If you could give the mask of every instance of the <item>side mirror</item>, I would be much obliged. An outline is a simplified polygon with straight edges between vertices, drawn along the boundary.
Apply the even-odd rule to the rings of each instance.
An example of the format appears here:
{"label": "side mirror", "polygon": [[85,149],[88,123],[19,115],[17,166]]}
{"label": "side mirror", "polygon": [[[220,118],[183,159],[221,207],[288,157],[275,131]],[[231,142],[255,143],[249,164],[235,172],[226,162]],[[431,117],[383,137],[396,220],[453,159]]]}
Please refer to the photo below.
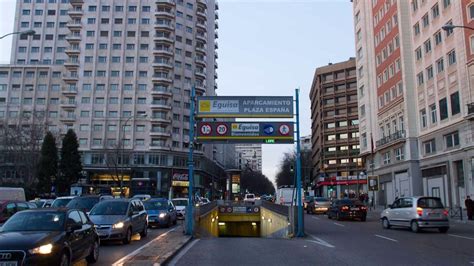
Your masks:
{"label": "side mirror", "polygon": [[393,206],[392,204],[389,204],[388,207],[389,208],[391,209]]}
{"label": "side mirror", "polygon": [[174,208],[170,207],[168,211],[171,212],[175,211],[174,210]]}
{"label": "side mirror", "polygon": [[75,231],[82,229],[82,225],[78,224],[73,224],[69,226],[67,230],[68,233],[73,233]]}
{"label": "side mirror", "polygon": [[138,215],[139,213],[139,211],[134,211],[133,210],[132,215]]}

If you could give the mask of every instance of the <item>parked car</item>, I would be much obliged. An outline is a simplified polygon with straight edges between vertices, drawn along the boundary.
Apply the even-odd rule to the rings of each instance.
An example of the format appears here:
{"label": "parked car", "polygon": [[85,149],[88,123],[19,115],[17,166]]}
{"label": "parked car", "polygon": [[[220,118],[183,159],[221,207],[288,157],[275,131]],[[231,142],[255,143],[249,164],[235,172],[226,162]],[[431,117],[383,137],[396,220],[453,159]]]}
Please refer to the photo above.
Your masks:
{"label": "parked car", "polygon": [[331,203],[329,199],[322,197],[313,197],[313,199],[308,203],[307,212],[309,214],[326,214],[328,211],[331,205]]}
{"label": "parked car", "polygon": [[388,229],[394,226],[410,227],[413,232],[418,232],[422,229],[427,228],[437,228],[442,233],[446,233],[449,229],[450,226],[449,221],[449,214],[443,205],[440,198],[434,197],[404,197],[397,200],[381,213],[381,220],[383,228]]}
{"label": "parked car", "polygon": [[99,203],[93,207],[89,214],[89,217],[95,225],[101,240],[121,240],[125,245],[131,242],[132,235],[139,232],[141,237],[146,237],[148,228],[148,218],[143,203],[137,199],[115,199],[113,200],[106,200]]}
{"label": "parked car", "polygon": [[16,213],[20,211],[37,208],[35,204],[23,201],[19,201],[9,200],[11,201],[4,200],[0,200],[0,225],[4,223],[12,216]]}
{"label": "parked car", "polygon": [[93,207],[98,203],[105,200],[109,200],[114,199],[109,195],[104,195],[106,196],[98,195],[85,195],[83,196],[77,197],[70,201],[66,206],[67,208],[78,209],[82,210],[88,214]]}
{"label": "parked car", "polygon": [[249,194],[245,194],[243,201],[249,203],[255,203],[255,194],[247,193]]}
{"label": "parked car", "polygon": [[23,188],[2,187],[0,187],[0,188],[0,200],[7,200],[22,201],[26,201],[25,193]]}
{"label": "parked car", "polygon": [[72,265],[72,263],[86,259],[88,263],[94,263],[98,261],[100,240],[92,223],[82,211],[70,210],[64,208],[58,209],[37,209],[24,211],[14,214],[0,229],[0,265]]}
{"label": "parked car", "polygon": [[31,200],[28,202],[36,204],[37,208],[43,208],[50,207],[52,203],[55,200],[51,199],[34,199],[36,200]]}
{"label": "parked car", "polygon": [[142,200],[140,201],[145,201],[151,199],[151,195],[147,194],[136,194],[138,195],[135,195],[131,198]]}
{"label": "parked car", "polygon": [[186,208],[188,205],[188,198],[175,198],[171,200],[176,209],[178,219],[184,219],[186,214]]}
{"label": "parked car", "polygon": [[367,207],[357,200],[349,199],[344,199],[340,200],[335,200],[331,205],[329,209],[327,214],[329,219],[334,218],[338,220],[347,219],[359,219],[362,221],[366,221],[367,211]]}
{"label": "parked car", "polygon": [[149,226],[164,226],[169,227],[173,224],[174,226],[177,222],[177,213],[176,209],[171,201],[166,199],[152,199],[144,202],[145,209],[148,215],[148,220]]}
{"label": "parked car", "polygon": [[57,208],[64,207],[73,199],[77,197],[75,196],[66,196],[62,197],[57,197],[52,203],[50,207],[53,208]]}

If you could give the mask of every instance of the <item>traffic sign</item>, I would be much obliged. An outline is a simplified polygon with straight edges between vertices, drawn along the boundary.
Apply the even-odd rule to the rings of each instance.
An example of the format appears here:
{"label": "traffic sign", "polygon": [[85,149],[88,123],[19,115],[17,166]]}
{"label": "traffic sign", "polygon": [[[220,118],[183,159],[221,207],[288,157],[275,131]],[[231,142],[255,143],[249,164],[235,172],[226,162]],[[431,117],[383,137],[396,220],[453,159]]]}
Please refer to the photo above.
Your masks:
{"label": "traffic sign", "polygon": [[369,191],[379,191],[379,176],[368,176],[368,183]]}
{"label": "traffic sign", "polygon": [[208,123],[203,123],[200,127],[200,132],[204,135],[210,135],[212,133],[212,129],[211,125],[207,124]]}
{"label": "traffic sign", "polygon": [[288,135],[290,132],[290,127],[286,124],[282,124],[281,126],[280,124],[279,131],[281,135]]}
{"label": "traffic sign", "polygon": [[218,135],[224,135],[226,134],[228,130],[227,125],[223,124],[218,124],[216,128],[216,131]]}

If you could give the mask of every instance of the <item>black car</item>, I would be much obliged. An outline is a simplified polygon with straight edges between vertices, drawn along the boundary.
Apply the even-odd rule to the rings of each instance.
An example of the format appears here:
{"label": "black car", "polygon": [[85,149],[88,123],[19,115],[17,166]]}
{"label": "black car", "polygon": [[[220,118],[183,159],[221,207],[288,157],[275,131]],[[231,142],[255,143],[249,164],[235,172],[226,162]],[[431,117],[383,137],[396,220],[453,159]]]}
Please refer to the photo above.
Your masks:
{"label": "black car", "polygon": [[367,211],[367,207],[358,200],[348,199],[343,199],[341,200],[337,200],[332,203],[327,213],[329,219],[334,218],[338,220],[347,219],[359,219],[362,221],[366,221]]}
{"label": "black car", "polygon": [[52,209],[41,209],[27,210],[14,214],[0,229],[0,265],[71,265],[75,262],[86,258],[88,263],[94,263],[98,261],[100,240],[92,222],[87,217],[84,212],[76,210],[63,208],[59,209],[50,208]]}
{"label": "black car", "polygon": [[66,206],[66,208],[74,209],[78,209],[83,211],[86,213],[90,212],[90,211],[96,204],[100,202],[102,196],[98,195],[87,195],[85,196],[76,197],[69,202]]}

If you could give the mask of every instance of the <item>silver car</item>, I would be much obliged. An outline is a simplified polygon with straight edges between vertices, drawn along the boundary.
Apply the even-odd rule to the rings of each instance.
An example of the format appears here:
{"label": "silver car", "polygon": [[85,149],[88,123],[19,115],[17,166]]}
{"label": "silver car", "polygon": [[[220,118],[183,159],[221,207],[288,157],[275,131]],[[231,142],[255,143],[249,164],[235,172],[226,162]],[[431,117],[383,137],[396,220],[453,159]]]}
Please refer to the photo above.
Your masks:
{"label": "silver car", "polygon": [[445,210],[440,198],[420,196],[418,197],[405,197],[397,199],[397,200],[381,213],[381,220],[383,228],[388,229],[392,226],[410,227],[413,232],[418,232],[424,228],[437,228],[440,232],[445,233],[449,230],[449,214],[447,210]]}
{"label": "silver car", "polygon": [[140,233],[141,237],[147,237],[148,219],[143,203],[137,199],[114,199],[100,202],[93,207],[89,214],[90,220],[94,223],[101,241],[106,240],[121,240],[125,244],[130,243],[133,234]]}

